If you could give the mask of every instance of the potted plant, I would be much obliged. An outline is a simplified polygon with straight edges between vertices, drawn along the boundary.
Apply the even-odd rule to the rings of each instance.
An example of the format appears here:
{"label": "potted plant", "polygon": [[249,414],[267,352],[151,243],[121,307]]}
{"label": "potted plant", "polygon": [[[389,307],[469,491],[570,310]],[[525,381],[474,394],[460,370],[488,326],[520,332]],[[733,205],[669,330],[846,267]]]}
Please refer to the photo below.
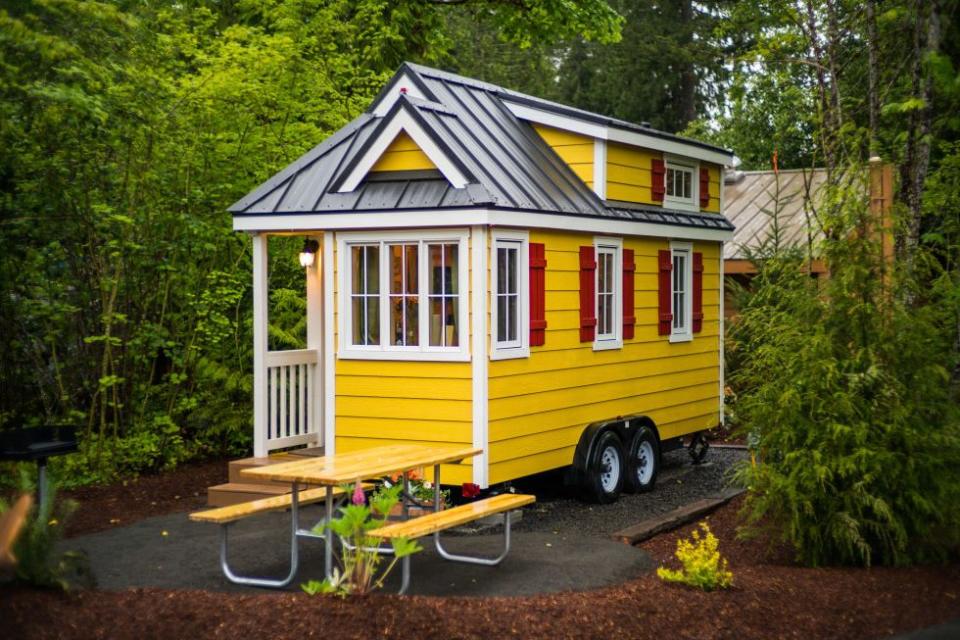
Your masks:
{"label": "potted plant", "polygon": [[[411,470],[406,472],[409,497],[413,499],[413,504],[407,503],[407,512],[409,517],[418,517],[434,511],[435,487],[433,483],[423,478],[422,470]],[[393,487],[402,486],[403,480],[403,474],[394,474],[381,485],[382,489],[389,489]],[[389,515],[392,519],[402,517],[403,509],[403,503],[399,502],[391,508]],[[449,505],[450,497],[450,490],[441,490],[440,510],[444,509]]]}

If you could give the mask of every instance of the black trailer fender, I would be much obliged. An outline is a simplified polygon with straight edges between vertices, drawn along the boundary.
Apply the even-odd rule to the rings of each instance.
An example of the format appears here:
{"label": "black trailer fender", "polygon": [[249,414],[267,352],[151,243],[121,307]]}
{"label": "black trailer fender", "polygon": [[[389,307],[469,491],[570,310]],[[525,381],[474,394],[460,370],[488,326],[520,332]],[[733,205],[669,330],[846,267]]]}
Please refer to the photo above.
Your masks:
{"label": "black trailer fender", "polygon": [[629,415],[591,423],[582,432],[575,451],[572,463],[567,474],[566,485],[580,485],[584,480],[586,474],[588,462],[591,458],[595,444],[600,434],[605,431],[612,430],[616,433],[625,447],[629,446],[634,431],[642,425],[650,427],[659,440],[659,433],[654,423],[649,417],[641,415]]}

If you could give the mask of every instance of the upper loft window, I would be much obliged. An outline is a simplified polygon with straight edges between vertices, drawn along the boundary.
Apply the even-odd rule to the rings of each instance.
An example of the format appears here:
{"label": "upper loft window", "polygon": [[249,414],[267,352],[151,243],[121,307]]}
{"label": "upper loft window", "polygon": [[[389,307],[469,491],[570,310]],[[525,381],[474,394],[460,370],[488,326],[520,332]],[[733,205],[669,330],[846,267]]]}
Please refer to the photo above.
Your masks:
{"label": "upper loft window", "polygon": [[665,161],[664,200],[664,206],[679,209],[695,211],[699,211],[698,198],[698,184],[695,178],[697,171],[696,163],[687,163],[675,160],[668,157]]}
{"label": "upper loft window", "polygon": [[464,322],[467,317],[467,270],[462,261],[467,260],[466,231],[447,234],[371,233],[341,234],[338,251],[340,273],[350,275],[343,282],[340,299],[340,357],[354,358],[406,360],[466,360],[469,356],[466,346]]}

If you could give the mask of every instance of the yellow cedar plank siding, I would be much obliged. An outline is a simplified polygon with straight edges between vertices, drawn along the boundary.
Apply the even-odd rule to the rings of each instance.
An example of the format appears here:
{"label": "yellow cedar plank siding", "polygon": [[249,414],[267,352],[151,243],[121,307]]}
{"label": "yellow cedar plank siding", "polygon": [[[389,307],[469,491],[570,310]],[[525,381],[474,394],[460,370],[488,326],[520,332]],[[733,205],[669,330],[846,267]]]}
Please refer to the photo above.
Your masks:
{"label": "yellow cedar plank siding", "polygon": [[[341,452],[353,451],[397,442],[472,443],[472,371],[470,362],[432,362],[353,360],[336,358],[335,363],[336,451]],[[441,479],[444,484],[459,484],[472,481],[472,461],[466,460],[459,464],[442,466]],[[339,332],[339,291],[334,291],[335,332]],[[348,275],[335,273],[335,287],[348,286]],[[469,317],[462,338],[469,340]],[[339,349],[339,335],[335,335],[335,344]],[[466,266],[471,264],[468,252]],[[334,255],[335,270],[338,261]]]}
{"label": "yellow cedar plank siding", "polygon": [[652,199],[652,159],[662,159],[662,153],[646,149],[608,141],[607,150],[607,196],[609,200],[658,205],[662,204]]}
{"label": "yellow cedar plank siding", "polygon": [[594,181],[593,175],[594,153],[594,142],[592,137],[574,133],[537,124],[533,126],[537,132],[558,155],[562,159],[567,163],[577,176],[592,189]]}
{"label": "yellow cedar plank siding", "polygon": [[395,138],[370,170],[372,172],[437,169],[436,166],[405,131],[400,131]]}
{"label": "yellow cedar plank siding", "polygon": [[708,169],[709,175],[709,190],[710,198],[708,206],[700,210],[715,213],[720,213],[721,167],[717,165],[706,163],[701,164]]}
{"label": "yellow cedar plank siding", "polygon": [[693,249],[704,254],[703,330],[687,343],[671,343],[657,332],[657,252],[670,246],[666,239],[624,237],[624,248],[635,250],[635,313],[637,322],[634,339],[625,341],[622,349],[593,351],[593,344],[579,342],[579,246],[593,245],[593,235],[533,230],[529,241],[545,243],[547,263],[546,282],[547,325],[545,346],[531,348],[530,358],[489,362],[489,482],[494,483],[570,464],[583,427],[592,422],[633,413],[646,414],[655,421],[663,439],[715,426],[719,418],[719,244],[696,242]]}

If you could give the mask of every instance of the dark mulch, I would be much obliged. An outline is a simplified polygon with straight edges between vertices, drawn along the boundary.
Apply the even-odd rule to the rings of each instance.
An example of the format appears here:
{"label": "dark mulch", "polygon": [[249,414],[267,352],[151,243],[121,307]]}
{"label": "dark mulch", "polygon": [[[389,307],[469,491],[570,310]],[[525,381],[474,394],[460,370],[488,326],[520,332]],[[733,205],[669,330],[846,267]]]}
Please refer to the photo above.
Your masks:
{"label": "dark mulch", "polygon": [[[878,638],[939,623],[960,616],[960,565],[902,569],[809,569],[762,561],[761,544],[734,541],[736,502],[717,511],[709,520],[735,575],[735,586],[727,591],[708,594],[661,582],[653,575],[598,591],[514,598],[443,598],[378,595],[349,601],[298,594],[239,595],[198,591],[173,591],[150,589],[83,593],[71,598],[52,593],[10,589],[0,590],[0,619],[16,638],[172,638],[176,637],[311,638],[479,638],[502,637],[585,638],[608,637],[639,638]],[[665,563],[673,553],[678,535],[687,536],[691,527],[644,542],[644,547]]]}
{"label": "dark mulch", "polygon": [[225,458],[185,464],[172,472],[151,474],[109,485],[88,487],[62,491],[60,496],[73,499],[79,503],[77,512],[68,521],[66,533],[68,537],[92,533],[117,526],[124,526],[145,518],[201,508],[206,504],[206,489],[210,486],[226,482],[228,474],[228,462]]}

